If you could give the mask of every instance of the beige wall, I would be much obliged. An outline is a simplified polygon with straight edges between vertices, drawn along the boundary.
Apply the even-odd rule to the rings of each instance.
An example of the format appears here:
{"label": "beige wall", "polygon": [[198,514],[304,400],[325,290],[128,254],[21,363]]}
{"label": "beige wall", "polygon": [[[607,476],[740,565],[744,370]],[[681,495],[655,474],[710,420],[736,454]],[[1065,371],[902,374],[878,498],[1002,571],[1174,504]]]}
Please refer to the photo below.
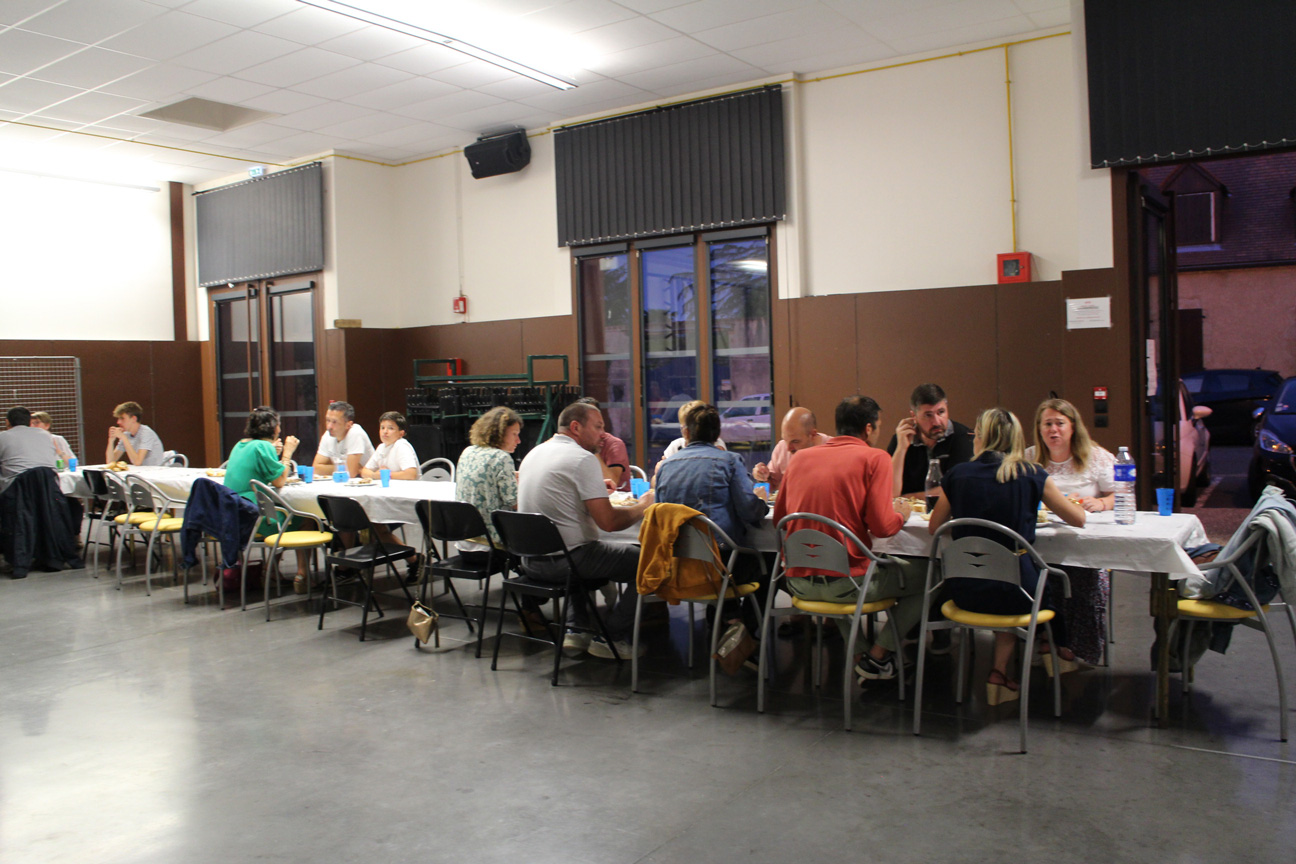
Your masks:
{"label": "beige wall", "polygon": [[1179,306],[1184,309],[1199,308],[1203,311],[1203,360],[1205,368],[1244,368],[1259,367],[1278,370],[1285,376],[1296,375],[1296,267],[1287,266],[1179,273]]}

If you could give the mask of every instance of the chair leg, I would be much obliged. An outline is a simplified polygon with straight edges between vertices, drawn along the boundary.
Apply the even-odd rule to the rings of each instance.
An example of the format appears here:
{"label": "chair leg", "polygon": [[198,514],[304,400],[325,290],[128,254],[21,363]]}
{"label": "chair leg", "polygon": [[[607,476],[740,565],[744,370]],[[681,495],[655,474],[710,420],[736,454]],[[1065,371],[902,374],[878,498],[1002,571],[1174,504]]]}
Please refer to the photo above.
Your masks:
{"label": "chair leg", "polygon": [[477,623],[477,634],[475,658],[480,660],[481,656],[484,635],[485,621],[487,609],[491,577],[488,575],[483,582],[482,594],[480,600],[479,611],[479,615]]}
{"label": "chair leg", "polygon": [[639,657],[640,629],[644,595],[640,594],[637,599],[634,622],[631,664],[632,662],[632,693],[638,693]]}
{"label": "chair leg", "polygon": [[956,680],[956,704],[962,704],[964,696],[970,645],[975,635],[975,631],[969,628],[959,628],[963,630],[959,643],[958,666]]}
{"label": "chair leg", "polygon": [[728,592],[729,578],[726,574],[722,582],[722,589],[715,604],[709,655],[709,687],[710,703],[712,707],[716,707],[718,702],[717,689],[717,656],[719,642],[723,627],[723,611],[724,597]]}
{"label": "chair leg", "polygon": [[[887,626],[891,628],[893,632],[897,649],[894,656],[896,664],[898,679],[898,699],[902,702],[906,699],[905,682],[905,674],[903,662],[902,634],[898,631],[898,624],[893,614],[889,612]],[[920,641],[919,651],[923,651],[923,646]]]}
{"label": "chair leg", "polygon": [[464,618],[468,627],[470,635],[473,633],[473,622],[467,612],[466,608],[462,602],[450,576],[446,575],[443,578],[453,599],[457,606],[460,613]]}
{"label": "chair leg", "polygon": [[[560,620],[564,624],[555,630],[554,645],[554,659],[553,672],[551,680],[551,686],[557,686],[559,670],[562,656],[562,647],[565,630],[565,623],[568,619],[568,612],[571,599],[570,591],[563,594],[563,601],[561,607]],[[601,623],[597,610],[591,609],[590,613]]]}
{"label": "chair leg", "polygon": [[1257,618],[1266,638],[1270,650],[1276,676],[1279,695],[1280,721],[1280,740],[1285,743],[1288,739],[1288,714],[1285,681],[1275,640],[1268,623],[1267,617],[1262,609],[1257,609]]}
{"label": "chair leg", "polygon": [[1182,632],[1180,641],[1181,695],[1187,697],[1191,688],[1192,667],[1191,658],[1191,636],[1195,622],[1191,619],[1180,619],[1180,625]]}
{"label": "chair leg", "polygon": [[694,643],[695,629],[694,606],[693,602],[687,602],[688,612],[687,653],[687,666],[691,671],[694,667],[694,658],[695,648]]}
{"label": "chair leg", "polygon": [[506,601],[510,593],[506,584],[502,591],[498,616],[497,617],[497,631],[496,631],[491,663],[491,670],[496,672],[500,644],[502,640],[502,629],[504,617],[506,613]]}

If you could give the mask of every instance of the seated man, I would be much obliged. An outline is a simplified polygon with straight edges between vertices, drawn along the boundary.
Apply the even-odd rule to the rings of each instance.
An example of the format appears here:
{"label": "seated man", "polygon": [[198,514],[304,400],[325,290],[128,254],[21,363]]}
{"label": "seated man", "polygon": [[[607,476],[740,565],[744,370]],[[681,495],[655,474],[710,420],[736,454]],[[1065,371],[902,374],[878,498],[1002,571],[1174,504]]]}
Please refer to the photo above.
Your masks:
{"label": "seated man", "polygon": [[332,476],[336,470],[345,470],[351,478],[359,478],[363,467],[375,452],[372,444],[362,427],[354,422],[355,410],[350,403],[338,401],[330,403],[326,411],[326,432],[321,438],[313,464],[316,475]]}
{"label": "seated man", "polygon": [[62,436],[52,432],[52,426],[53,418],[48,412],[39,411],[31,413],[31,426],[50,432],[57,458],[63,459],[66,464],[70,464],[70,459],[77,458],[66,439]]}
{"label": "seated man", "polygon": [[[596,453],[604,424],[600,411],[587,403],[575,402],[561,412],[558,422],[559,430],[552,438],[532,449],[521,463],[518,480],[518,511],[545,514],[556,525],[582,577],[587,580],[608,580],[626,585],[608,617],[606,626],[620,656],[629,657],[637,595],[635,588],[640,547],[631,543],[611,542],[600,539],[600,532],[615,532],[638,523],[654,497],[650,490],[633,506],[613,509]],[[526,572],[535,580],[562,583],[567,579],[567,566],[563,560],[525,559]],[[570,630],[564,640],[564,648],[570,651],[588,650],[591,656],[613,658],[611,647],[600,638],[592,638],[589,633]],[[584,592],[576,592],[570,601],[568,626],[589,627],[589,604]]]}
{"label": "seated man", "polygon": [[118,405],[113,411],[117,424],[109,429],[105,461],[110,464],[119,461],[125,461],[135,466],[159,466],[163,464],[164,447],[159,437],[149,426],[142,424],[142,408],[138,402],[128,401]]}
{"label": "seated man", "polygon": [[[871,446],[870,441],[878,428],[880,409],[875,401],[865,395],[844,398],[836,410],[837,437],[800,453],[789,465],[774,512],[775,522],[792,512],[809,512],[836,520],[871,548],[873,537],[891,537],[900,531],[912,510],[907,499],[893,500],[891,465],[884,452]],[[870,601],[896,596],[898,602],[890,610],[903,637],[921,619],[926,561],[877,568],[865,598]],[[786,584],[790,592],[803,599],[842,603],[856,603],[859,592],[850,580],[840,577],[809,579],[813,572],[792,570]],[[897,649],[892,630],[888,625],[859,660],[855,670],[863,679],[893,679],[898,665],[892,655]],[[852,577],[864,576],[869,561],[847,543]],[[844,637],[849,638],[850,620],[836,619]],[[817,523],[804,526],[824,530]]]}
{"label": "seated man", "polygon": [[7,413],[8,429],[0,434],[0,491],[16,476],[29,469],[39,467],[55,468],[55,452],[50,432],[31,426],[31,414],[26,407],[12,407]]}
{"label": "seated man", "polygon": [[392,480],[419,480],[419,461],[411,444],[406,440],[407,422],[405,416],[395,411],[389,411],[380,416],[380,438],[382,442],[373,452],[361,472],[362,476],[369,479],[379,479],[381,469],[388,469]]}
{"label": "seated man", "polygon": [[817,431],[817,420],[814,414],[804,407],[794,407],[787,412],[783,419],[781,429],[781,439],[773,450],[769,464],[757,463],[752,472],[754,479],[761,482],[769,482],[771,491],[778,491],[792,455],[800,450],[830,441],[830,436]]}
{"label": "seated man", "polygon": [[925,483],[931,459],[939,460],[942,475],[956,465],[971,461],[973,453],[973,434],[971,429],[950,419],[946,394],[937,384],[922,384],[911,393],[910,416],[901,420],[886,450],[892,455],[893,482],[892,495],[922,498],[925,494]]}

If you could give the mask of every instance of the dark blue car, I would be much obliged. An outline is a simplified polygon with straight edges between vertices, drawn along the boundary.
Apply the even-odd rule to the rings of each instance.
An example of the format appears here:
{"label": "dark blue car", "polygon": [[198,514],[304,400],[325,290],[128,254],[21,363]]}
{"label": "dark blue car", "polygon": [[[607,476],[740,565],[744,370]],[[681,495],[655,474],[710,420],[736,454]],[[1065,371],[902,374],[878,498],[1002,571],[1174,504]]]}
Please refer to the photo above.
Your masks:
{"label": "dark blue car", "polygon": [[1263,487],[1273,481],[1287,492],[1296,491],[1296,465],[1293,461],[1293,455],[1296,451],[1296,376],[1284,381],[1274,398],[1269,401],[1260,415],[1256,433],[1252,459],[1248,474],[1249,486],[1253,496],[1258,496]]}
{"label": "dark blue car", "polygon": [[1264,407],[1283,382],[1282,376],[1274,370],[1254,369],[1211,369],[1182,375],[1182,379],[1195,404],[1210,407],[1213,413],[1204,421],[1216,444],[1250,444],[1254,438],[1255,410]]}

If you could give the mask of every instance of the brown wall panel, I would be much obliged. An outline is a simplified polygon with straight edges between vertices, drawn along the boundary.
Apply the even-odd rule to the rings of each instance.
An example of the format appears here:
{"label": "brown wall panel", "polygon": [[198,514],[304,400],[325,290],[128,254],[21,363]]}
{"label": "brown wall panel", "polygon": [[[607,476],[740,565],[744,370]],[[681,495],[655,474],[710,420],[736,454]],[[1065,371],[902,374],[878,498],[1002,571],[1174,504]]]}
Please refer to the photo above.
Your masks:
{"label": "brown wall panel", "polygon": [[[524,320],[522,331],[522,346],[523,364],[527,355],[550,354],[567,355],[569,382],[579,384],[578,362],[579,358],[579,342],[575,315],[567,315]],[[557,377],[561,372],[561,364],[557,362],[547,362],[537,366],[536,375],[544,378]],[[526,369],[524,364],[519,371]]]}
{"label": "brown wall panel", "polygon": [[998,285],[996,291],[998,360],[997,367],[999,404],[1017,415],[1025,427],[1028,447],[1033,438],[1030,426],[1036,408],[1053,390],[1061,394],[1064,384],[1064,361],[1065,317],[1061,281]]}
{"label": "brown wall panel", "polygon": [[186,454],[195,467],[205,461],[206,450],[203,416],[201,346],[198,342],[150,342],[152,377],[151,403],[153,419],[147,421],[158,433],[166,447]]}
{"label": "brown wall panel", "polygon": [[356,420],[366,431],[372,440],[377,440],[379,415],[389,410],[404,410],[403,394],[398,403],[392,401],[391,393],[394,388],[390,379],[395,379],[397,370],[389,368],[398,361],[389,350],[392,339],[393,330],[356,328],[342,330],[346,344],[345,355],[348,400],[356,410]]}
{"label": "brown wall panel", "polygon": [[[807,407],[817,415],[821,431],[832,433],[835,407],[842,397],[856,392],[856,353],[857,331],[855,316],[855,294],[802,298],[790,301],[789,318],[790,398],[793,404]],[[784,411],[776,410],[771,416],[772,425],[778,424]]]}
{"label": "brown wall panel", "polygon": [[978,412],[998,402],[995,285],[909,291],[856,294],[859,337],[858,379],[860,392],[877,399],[884,412],[877,444],[885,447],[897,423],[907,415],[909,397],[914,387],[923,383],[938,383],[948,394],[952,418],[971,426]]}

